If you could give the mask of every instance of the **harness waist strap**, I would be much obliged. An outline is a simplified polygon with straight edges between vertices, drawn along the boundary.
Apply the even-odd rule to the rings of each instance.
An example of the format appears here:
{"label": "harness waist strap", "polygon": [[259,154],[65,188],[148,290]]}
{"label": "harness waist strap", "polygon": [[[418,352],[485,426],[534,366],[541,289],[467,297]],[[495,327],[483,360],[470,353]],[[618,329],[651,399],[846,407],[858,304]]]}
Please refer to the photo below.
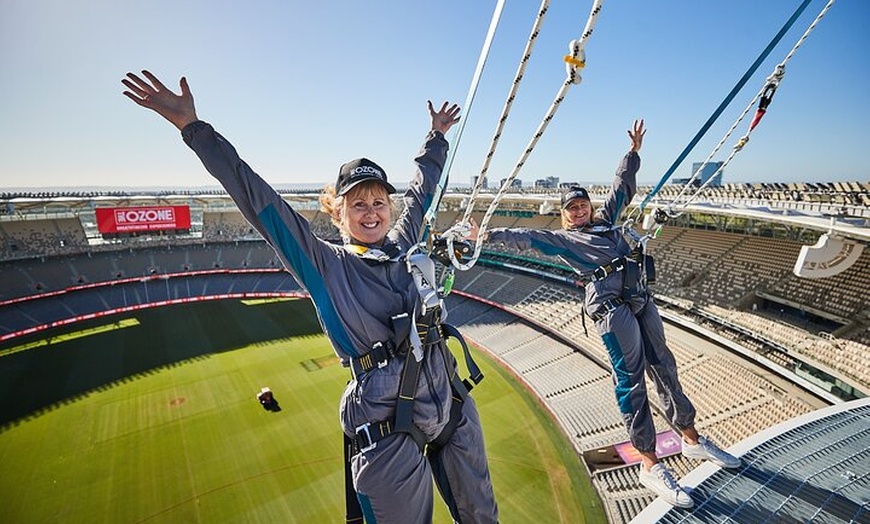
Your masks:
{"label": "harness waist strap", "polygon": [[591,317],[593,321],[598,322],[614,311],[621,305],[627,301],[622,297],[616,297],[616,298],[605,300],[602,304],[602,308],[598,309],[595,313],[589,313],[590,319]]}
{"label": "harness waist strap", "polygon": [[600,266],[587,275],[588,280],[592,282],[596,282],[604,279],[614,273],[620,272],[625,270],[629,261],[638,264],[642,263],[644,255],[640,250],[634,249],[629,255],[615,258],[608,263]]}

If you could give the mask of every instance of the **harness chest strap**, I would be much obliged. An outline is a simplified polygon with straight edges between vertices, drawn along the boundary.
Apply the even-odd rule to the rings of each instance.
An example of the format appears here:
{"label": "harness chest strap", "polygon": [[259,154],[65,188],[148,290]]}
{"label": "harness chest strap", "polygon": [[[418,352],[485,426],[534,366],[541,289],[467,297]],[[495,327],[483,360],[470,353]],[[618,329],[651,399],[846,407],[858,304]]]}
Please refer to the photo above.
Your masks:
{"label": "harness chest strap", "polygon": [[615,258],[608,263],[602,265],[595,269],[590,273],[582,275],[590,281],[594,282],[602,280],[614,273],[620,272],[625,270],[627,266],[627,262],[630,261],[640,264],[644,263],[647,257],[640,249],[633,249],[629,255]]}
{"label": "harness chest strap", "polygon": [[[649,284],[655,284],[655,268],[652,256],[645,254],[641,248],[634,248],[628,256],[615,258],[609,263],[598,267],[590,274],[581,275],[589,281],[594,282],[600,281],[617,272],[626,272],[621,296],[606,300],[601,303],[601,308],[593,314],[587,313],[593,321],[598,322],[614,311],[619,306],[627,301],[638,293],[638,282]],[[584,333],[588,336],[585,320],[587,312],[584,305],[581,309],[581,320]]]}
{"label": "harness chest strap", "polygon": [[404,354],[408,352],[412,327],[411,317],[407,312],[391,317],[392,336],[389,340],[375,342],[369,352],[357,358],[350,357],[348,365],[351,369],[354,377],[359,378],[373,369],[385,367],[391,359]]}

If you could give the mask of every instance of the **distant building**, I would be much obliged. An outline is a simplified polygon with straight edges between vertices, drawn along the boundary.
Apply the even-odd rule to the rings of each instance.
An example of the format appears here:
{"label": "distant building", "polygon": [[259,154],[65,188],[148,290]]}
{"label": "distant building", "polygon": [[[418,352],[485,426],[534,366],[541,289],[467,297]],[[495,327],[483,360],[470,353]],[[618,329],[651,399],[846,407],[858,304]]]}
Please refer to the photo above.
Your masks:
{"label": "distant building", "polygon": [[534,185],[535,189],[555,189],[559,187],[559,177],[550,176],[542,179],[535,180]]}
{"label": "distant building", "polygon": [[[475,187],[479,178],[479,175],[473,175],[471,178],[471,187]],[[488,186],[488,181],[487,177],[484,177],[481,187],[482,189],[486,189]]]}
{"label": "distant building", "polygon": [[[510,188],[513,189],[521,189],[522,187],[522,182],[519,178],[515,178],[511,183]],[[506,182],[507,178],[500,180],[500,184],[499,187],[503,187],[505,182]]]}
{"label": "distant building", "polygon": [[[721,187],[723,172],[718,170],[725,164],[722,160],[715,162],[696,162],[692,164],[692,169],[689,174],[689,178],[677,179],[673,179],[673,184],[684,184],[688,182],[694,174],[700,170],[697,179],[693,181],[693,186],[698,187],[705,184],[713,177],[713,180],[709,183],[708,187]],[[714,173],[717,173],[714,178]]]}

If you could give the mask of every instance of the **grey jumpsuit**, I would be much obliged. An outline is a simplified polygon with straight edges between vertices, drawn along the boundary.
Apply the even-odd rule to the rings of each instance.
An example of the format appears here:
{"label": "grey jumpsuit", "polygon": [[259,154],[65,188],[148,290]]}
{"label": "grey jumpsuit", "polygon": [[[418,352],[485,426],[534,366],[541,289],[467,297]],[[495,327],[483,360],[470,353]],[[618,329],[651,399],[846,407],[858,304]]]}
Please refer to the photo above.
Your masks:
{"label": "grey jumpsuit", "polygon": [[[211,175],[223,185],[245,217],[273,247],[287,269],[311,296],[321,325],[337,356],[345,363],[368,352],[375,343],[389,340],[392,334],[389,319],[396,314],[411,313],[421,298],[402,259],[375,264],[313,235],[306,220],[293,209],[239,157],[234,147],[208,124],[199,120],[182,129],[183,140],[193,149]],[[375,449],[355,455],[351,462],[353,480],[366,522],[370,524],[431,523],[433,506],[433,470],[416,443],[406,433],[397,433],[379,442]],[[470,395],[463,405],[457,428],[439,456],[439,489],[462,523],[496,522],[499,516],[492,490],[478,413]],[[393,358],[388,364],[351,379],[340,401],[340,422],[345,434],[352,437],[356,428],[368,422],[387,420],[394,416],[398,387],[405,357]],[[406,207],[384,242],[397,244],[402,254],[417,241],[425,210],[430,203],[446,158],[448,144],[442,133],[431,130],[416,160],[417,173],[404,197]],[[413,421],[430,441],[438,436],[447,423],[452,401],[448,367],[456,367],[452,355],[427,349],[413,407]]]}
{"label": "grey jumpsuit", "polygon": [[[666,344],[662,321],[652,297],[640,282],[625,282],[629,274],[638,272],[637,263],[626,261],[630,271],[614,272],[602,280],[587,282],[585,286],[585,306],[588,313],[598,319],[595,324],[608,352],[612,369],[617,403],[631,442],[639,452],[655,452],[655,430],[648,401],[644,372],[648,373],[654,382],[668,419],[678,430],[694,426],[695,409],[682,390],[677,374],[675,359]],[[635,152],[629,152],[621,161],[609,194],[604,204],[590,223],[582,227],[567,230],[493,229],[488,236],[489,242],[499,242],[520,250],[532,248],[548,255],[561,256],[582,274],[589,273],[619,257],[630,255],[631,247],[616,224],[620,214],[636,193],[636,174],[640,166],[640,156]],[[608,312],[605,303],[623,296],[625,302]],[[623,286],[627,283],[631,291],[625,294]]]}

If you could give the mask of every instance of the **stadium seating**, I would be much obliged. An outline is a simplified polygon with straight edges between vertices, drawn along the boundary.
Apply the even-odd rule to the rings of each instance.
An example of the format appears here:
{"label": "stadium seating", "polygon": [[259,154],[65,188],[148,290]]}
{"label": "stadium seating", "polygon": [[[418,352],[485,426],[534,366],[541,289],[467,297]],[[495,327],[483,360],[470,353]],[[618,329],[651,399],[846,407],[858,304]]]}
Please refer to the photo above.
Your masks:
{"label": "stadium seating", "polygon": [[77,217],[64,217],[29,220],[22,220],[0,221],[0,259],[8,259],[50,255],[80,251],[88,246],[88,241],[81,223]]}
{"label": "stadium seating", "polygon": [[[582,335],[553,339],[551,332],[564,333],[564,329],[553,329],[552,319],[556,310],[570,307],[572,296],[576,305],[580,297],[576,290],[567,287],[555,292],[551,284],[544,284],[517,305],[507,306],[500,299],[505,279],[494,279],[500,285],[483,285],[479,280],[492,278],[495,272],[491,270],[472,269],[468,279],[477,282],[468,289],[484,289],[489,293],[488,300],[505,305],[504,310],[462,298],[451,298],[449,304],[453,322],[458,323],[467,337],[496,356],[535,391],[570,438],[578,452],[614,444],[626,440],[621,417],[616,407],[604,349],[596,335],[587,338]],[[667,326],[672,348],[679,363],[684,388],[699,410],[698,428],[724,446],[728,446],[761,430],[799,414],[811,411],[813,407],[786,394],[782,389],[739,364],[732,358],[704,354],[678,337],[671,337],[673,329]],[[638,484],[634,467],[594,472],[593,482],[605,502],[612,522],[627,522],[652,500],[653,496]],[[695,465],[678,455],[665,460],[681,476]],[[532,324],[516,321],[505,310],[514,311]],[[668,429],[661,416],[655,414],[658,430]],[[652,393],[653,404],[662,409]],[[649,390],[654,391],[653,383],[647,383]],[[589,359],[586,351],[598,357]]]}

